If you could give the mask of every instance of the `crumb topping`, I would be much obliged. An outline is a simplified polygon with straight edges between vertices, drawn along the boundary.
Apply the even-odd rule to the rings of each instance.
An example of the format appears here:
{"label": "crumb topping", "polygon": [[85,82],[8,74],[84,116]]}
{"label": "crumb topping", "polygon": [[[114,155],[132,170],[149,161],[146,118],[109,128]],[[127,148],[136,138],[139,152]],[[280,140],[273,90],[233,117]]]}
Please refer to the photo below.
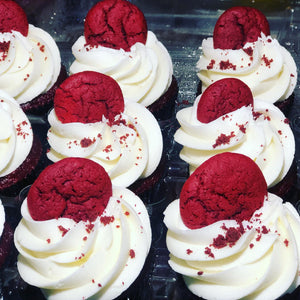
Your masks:
{"label": "crumb topping", "polygon": [[7,42],[3,41],[5,42],[1,42],[0,45],[0,62],[5,60],[7,57],[10,45],[10,41]]}
{"label": "crumb topping", "polygon": [[216,143],[211,146],[214,148],[215,148],[221,145],[225,144],[229,144],[231,139],[236,136],[235,135],[232,131],[230,135],[226,135],[222,133],[219,135],[215,142]]}

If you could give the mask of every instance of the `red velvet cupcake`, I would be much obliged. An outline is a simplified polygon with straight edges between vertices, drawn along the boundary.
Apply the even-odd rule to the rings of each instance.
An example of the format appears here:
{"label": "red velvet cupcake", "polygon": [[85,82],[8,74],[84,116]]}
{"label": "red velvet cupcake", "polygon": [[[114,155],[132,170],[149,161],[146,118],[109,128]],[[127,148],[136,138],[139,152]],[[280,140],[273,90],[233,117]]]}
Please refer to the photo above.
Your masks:
{"label": "red velvet cupcake", "polygon": [[131,102],[125,103],[122,92],[117,82],[109,76],[94,71],[86,71],[72,75],[63,82],[57,90],[54,99],[54,108],[49,114],[48,119],[50,126],[48,133],[48,140],[50,147],[47,155],[50,160],[55,162],[67,157],[84,157],[95,161],[106,169],[114,185],[128,187],[140,179],[143,180],[131,188],[139,194],[150,189],[161,178],[163,170],[161,163],[163,144],[161,130],[155,117],[142,104]]}
{"label": "red velvet cupcake", "polygon": [[28,23],[27,17],[25,11],[15,2],[11,0],[0,0],[0,34],[1,56],[0,65],[1,69],[0,76],[0,88],[16,99],[26,113],[38,113],[47,112],[49,108],[53,105],[53,96],[58,84],[67,76],[65,68],[61,64],[61,60],[59,50],[53,38],[47,32]]}
{"label": "red velvet cupcake", "polygon": [[256,162],[264,174],[269,189],[281,197],[288,195],[296,181],[296,174],[294,158],[295,152],[295,139],[288,120],[280,110],[273,104],[253,98],[250,88],[242,81],[236,78],[223,78],[213,83],[200,95],[196,99],[193,105],[178,111],[176,117],[180,125],[174,136],[175,141],[183,146],[180,153],[180,158],[189,164],[190,173],[212,156],[219,153],[228,152],[240,153],[248,156]]}
{"label": "red velvet cupcake", "polygon": [[166,49],[158,40],[154,33],[148,30],[146,20],[143,14],[138,7],[126,0],[105,0],[97,3],[91,8],[86,17],[84,27],[84,35],[79,38],[72,47],[72,50],[75,60],[69,69],[71,74],[87,70],[97,71],[108,75],[114,78],[118,83],[123,93],[125,102],[137,102],[147,107],[157,118],[162,119],[169,118],[172,114],[178,91],[177,81],[173,75],[173,68],[171,58]]}
{"label": "red velvet cupcake", "polygon": [[295,299],[293,295],[299,295],[299,272],[300,268],[299,257],[299,240],[300,218],[298,212],[291,203],[285,202],[277,196],[267,192],[267,184],[261,171],[254,161],[245,155],[234,153],[221,153],[212,157],[199,166],[183,185],[180,197],[169,204],[164,213],[164,222],[167,228],[166,244],[170,254],[169,265],[176,272],[181,275],[186,286],[193,295],[186,297],[190,299],[215,299],[219,300],[240,299]]}
{"label": "red velvet cupcake", "polygon": [[114,299],[122,294],[121,298],[130,297],[129,288],[137,282],[137,288],[143,289],[138,278],[142,272],[151,244],[151,230],[149,217],[145,206],[138,196],[127,189],[113,186],[108,175],[100,165],[89,159],[72,157],[64,159],[45,168],[31,187],[28,194],[21,207],[22,220],[16,228],[14,236],[15,245],[19,253],[17,265],[21,278],[30,285],[41,289],[46,298],[63,299],[86,299],[90,298],[101,299]]}
{"label": "red velvet cupcake", "polygon": [[199,60],[197,63],[197,75],[201,81],[201,85],[198,92],[203,91],[212,83],[222,78],[234,77],[239,79],[246,83],[250,88],[254,97],[275,104],[287,115],[294,98],[294,91],[297,81],[297,68],[294,60],[290,53],[274,38],[271,38],[269,24],[263,13],[252,7],[236,6],[227,10],[220,16],[215,25],[213,36],[202,41],[202,52]]}

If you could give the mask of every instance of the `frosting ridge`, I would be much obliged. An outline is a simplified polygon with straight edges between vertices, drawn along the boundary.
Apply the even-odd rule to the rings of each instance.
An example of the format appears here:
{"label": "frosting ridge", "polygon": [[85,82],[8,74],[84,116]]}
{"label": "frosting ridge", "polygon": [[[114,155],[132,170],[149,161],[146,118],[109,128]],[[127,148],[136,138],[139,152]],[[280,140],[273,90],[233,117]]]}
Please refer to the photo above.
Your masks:
{"label": "frosting ridge", "polygon": [[131,46],[130,51],[118,50],[101,46],[91,46],[87,44],[84,36],[80,36],[71,48],[75,59],[70,68],[70,73],[72,74],[87,70],[96,71],[110,76],[117,81],[122,91],[125,102],[138,102],[148,107],[151,104],[167,91],[172,81],[173,69],[171,58],[167,50],[161,42],[157,40],[156,34],[148,30],[146,45],[138,42]]}
{"label": "frosting ridge", "polygon": [[273,103],[287,99],[293,92],[296,86],[297,80],[297,68],[294,60],[291,54],[284,47],[280,45],[278,41],[270,36],[266,36],[262,33],[256,42],[246,44],[240,49],[235,50],[229,49],[215,49],[213,45],[213,38],[211,37],[203,40],[202,45],[202,53],[197,63],[197,74],[202,83],[202,91],[212,83],[222,78],[228,77],[232,77],[240,79],[250,87],[254,98],[267,99],[266,101]]}

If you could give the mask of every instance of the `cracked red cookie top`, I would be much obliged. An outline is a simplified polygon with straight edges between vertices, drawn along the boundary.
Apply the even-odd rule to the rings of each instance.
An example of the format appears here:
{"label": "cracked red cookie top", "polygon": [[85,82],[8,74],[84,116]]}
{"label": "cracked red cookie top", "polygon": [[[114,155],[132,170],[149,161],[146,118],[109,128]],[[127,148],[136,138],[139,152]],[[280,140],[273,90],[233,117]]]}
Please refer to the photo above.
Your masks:
{"label": "cracked red cookie top", "polygon": [[180,196],[180,211],[183,222],[188,228],[195,229],[206,226],[218,221],[231,219],[239,222],[250,219],[255,211],[263,206],[264,199],[267,194],[267,184],[261,171],[255,162],[245,155],[234,153],[226,152],[213,156],[197,168],[187,180],[183,186]]}
{"label": "cracked red cookie top", "polygon": [[247,42],[254,42],[260,37],[262,32],[267,36],[270,35],[269,23],[266,18],[262,12],[254,8],[250,7],[237,6],[231,8],[227,10],[220,16],[215,25],[213,34],[213,38],[214,48],[227,49],[233,49],[233,50],[242,48]]}
{"label": "cracked red cookie top", "polygon": [[70,218],[77,222],[82,221],[93,221],[103,213],[112,194],[112,186],[110,178],[102,166],[91,160],[83,158],[72,158],[63,159],[49,166],[43,170],[37,179],[30,188],[27,199],[28,207],[31,217],[37,221],[41,221],[60,218],[61,217]]}
{"label": "cracked red cookie top", "polygon": [[106,75],[92,71],[84,71],[72,75],[69,77],[57,88],[54,99],[54,107],[57,118],[63,123],[79,122],[84,123],[92,123],[102,121],[103,116],[107,119],[112,122],[116,116],[124,111],[124,101],[122,92],[117,82],[112,78]]}
{"label": "cracked red cookie top", "polygon": [[16,2],[8,0],[0,0],[0,31],[1,33],[8,32],[17,31],[21,33],[22,35],[27,36],[29,26],[26,14],[22,7],[17,4]]}
{"label": "cracked red cookie top", "polygon": [[144,15],[137,6],[125,0],[103,0],[94,5],[87,14],[84,25],[84,34],[87,44],[93,46],[97,46],[99,45],[115,49],[124,49],[125,51],[129,51],[131,46],[138,42],[145,44],[147,37],[147,24]]}
{"label": "cracked red cookie top", "polygon": [[252,93],[250,89],[245,83],[238,79],[232,78],[225,78],[217,81],[212,84],[202,93],[201,98],[198,104],[197,111],[197,118],[200,122],[204,123],[208,123],[226,114],[234,111],[244,106],[251,105],[253,108],[253,97]]}

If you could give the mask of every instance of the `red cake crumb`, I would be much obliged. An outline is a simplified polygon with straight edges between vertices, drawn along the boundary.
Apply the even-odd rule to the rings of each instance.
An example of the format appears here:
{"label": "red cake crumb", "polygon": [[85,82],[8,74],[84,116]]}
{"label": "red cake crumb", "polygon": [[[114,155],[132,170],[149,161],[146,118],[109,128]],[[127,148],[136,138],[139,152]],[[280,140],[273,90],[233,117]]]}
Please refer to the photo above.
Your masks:
{"label": "red cake crumb", "polygon": [[212,246],[218,249],[222,248],[226,246],[227,246],[231,247],[235,245],[244,232],[244,228],[242,224],[239,224],[241,225],[237,228],[234,227],[226,228],[226,232],[225,236],[220,234],[215,238],[214,237],[213,242]]}
{"label": "red cake crumb", "polygon": [[79,122],[84,123],[92,123],[102,121],[102,117],[105,116],[109,121],[113,122],[116,115],[117,115],[124,111],[124,101],[122,92],[117,82],[112,78],[106,75],[92,71],[84,71],[72,75],[68,78],[57,88],[54,99],[54,107],[57,118],[63,123]]}
{"label": "red cake crumb", "polygon": [[0,0],[0,33],[16,31],[20,32],[23,36],[27,36],[28,32],[29,26],[26,14],[22,7],[15,2],[16,1],[6,0]]}
{"label": "red cake crumb", "polygon": [[107,225],[113,222],[114,222],[115,218],[114,220],[114,216],[101,216],[100,218],[100,222],[104,225],[106,226]]}
{"label": "red cake crumb", "polygon": [[62,233],[62,237],[63,236],[70,230],[65,228],[61,225],[59,225],[58,228]]}
{"label": "red cake crumb", "polygon": [[214,258],[215,258],[215,257],[210,248],[208,247],[206,247],[204,253],[208,255],[209,257]]}
{"label": "red cake crumb", "polygon": [[131,250],[130,248],[129,255],[131,259],[135,258],[135,252],[132,248]]}
{"label": "red cake crumb", "polygon": [[187,249],[186,252],[189,256],[193,251],[191,249]]}
{"label": "red cake crumb", "polygon": [[[244,220],[249,220],[257,209],[261,208],[267,193],[267,184],[261,171],[255,162],[245,155],[235,153],[225,152],[214,156],[206,161],[196,169],[184,184],[180,196],[180,211],[181,217],[184,223],[188,228],[193,229],[200,228],[221,220],[235,220],[240,223]],[[228,235],[225,239],[229,239]]]}
{"label": "red cake crumb", "polygon": [[235,136],[234,132],[231,132],[231,134],[226,136],[226,135],[222,133],[223,134],[219,134],[221,135],[216,139],[215,144],[212,145],[213,148],[215,148],[222,145],[229,144],[232,137],[233,139]]}
{"label": "red cake crumb", "polygon": [[232,78],[225,78],[217,81],[212,84],[204,91],[198,104],[197,111],[197,118],[200,122],[204,123],[208,123],[226,114],[236,110],[244,106],[251,105],[253,108],[253,96],[251,91],[249,87],[242,81],[238,79]]}
{"label": "red cake crumb", "polygon": [[82,221],[93,221],[102,214],[112,194],[112,186],[110,178],[103,168],[95,162],[84,158],[66,158],[49,166],[43,170],[37,179],[33,184],[29,191],[27,199],[28,207],[31,217],[37,221],[42,221],[52,219],[56,219],[60,217],[70,218],[77,222]]}
{"label": "red cake crumb", "polygon": [[87,14],[84,25],[84,34],[87,44],[93,46],[97,46],[99,45],[115,49],[124,49],[125,51],[129,51],[131,46],[138,42],[145,44],[147,37],[147,24],[144,15],[140,9],[128,1],[124,0],[103,0],[94,5]]}
{"label": "red cake crumb", "polygon": [[262,12],[252,7],[235,6],[227,10],[220,16],[215,25],[213,34],[213,38],[214,48],[225,49],[241,49],[248,42],[255,42],[260,37],[262,32],[267,36],[270,35],[270,31],[269,24],[266,18]]}
{"label": "red cake crumb", "polygon": [[89,223],[91,224],[87,224],[85,225],[87,233],[91,233],[92,229],[93,231],[94,225],[95,224]]}

